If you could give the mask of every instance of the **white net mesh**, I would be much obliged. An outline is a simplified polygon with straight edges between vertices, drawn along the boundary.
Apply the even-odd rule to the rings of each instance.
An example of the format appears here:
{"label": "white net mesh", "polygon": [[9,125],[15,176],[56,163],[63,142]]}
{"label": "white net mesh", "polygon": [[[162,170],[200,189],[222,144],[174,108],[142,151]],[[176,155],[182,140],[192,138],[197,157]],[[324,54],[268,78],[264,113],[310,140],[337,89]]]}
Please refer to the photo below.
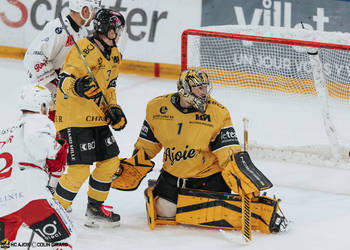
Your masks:
{"label": "white net mesh", "polygon": [[[187,45],[187,63],[182,67],[191,68],[200,68],[208,73],[213,84],[236,87],[266,90],[276,92],[279,94],[310,95],[316,96],[317,94],[313,80],[312,69],[307,52],[308,47],[313,47],[318,48],[326,80],[326,85],[330,96],[346,100],[350,99],[350,67],[343,63],[350,61],[350,46],[343,46],[286,39],[279,39],[267,37],[259,37],[248,35],[244,35],[227,32],[208,33],[204,32],[190,32],[188,36]],[[294,29],[294,35],[293,39],[297,39],[296,34],[302,37],[307,36],[311,31],[299,30],[297,34]],[[290,31],[279,30],[279,37],[291,37]],[[233,26],[226,26],[227,31],[243,31],[241,30],[235,30]]]}
{"label": "white net mesh", "polygon": [[[248,149],[258,157],[271,159],[276,158],[287,161],[330,166],[335,165],[334,161],[349,164],[349,156],[347,147],[339,146],[337,150],[341,153],[341,159],[335,159],[333,154],[337,141],[335,129],[330,118],[328,106],[328,98],[348,104],[350,99],[350,45],[350,34],[324,32],[255,26],[222,26],[218,27],[205,27],[205,30],[188,30],[184,32],[182,40],[182,68],[195,68],[207,72],[212,83],[220,88],[225,86],[229,90],[243,90],[250,93],[266,93],[278,96],[314,97],[323,96],[321,106],[324,123],[321,118],[318,122],[326,127],[323,133],[328,135],[328,145],[315,145],[312,140],[305,145],[296,147],[288,145],[284,146],[270,146],[262,141],[260,145],[254,142],[248,143]],[[312,65],[307,51],[317,51],[320,59],[323,82],[315,86],[315,82]]]}

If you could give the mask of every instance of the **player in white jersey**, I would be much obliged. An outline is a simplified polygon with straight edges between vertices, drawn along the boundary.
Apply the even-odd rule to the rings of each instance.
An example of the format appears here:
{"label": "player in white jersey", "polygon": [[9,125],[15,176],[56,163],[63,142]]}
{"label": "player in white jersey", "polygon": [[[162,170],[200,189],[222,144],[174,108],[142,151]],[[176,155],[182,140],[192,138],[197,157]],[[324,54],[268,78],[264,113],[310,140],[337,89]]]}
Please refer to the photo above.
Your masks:
{"label": "player in white jersey", "polygon": [[[52,95],[52,99],[55,100],[57,85],[56,80],[60,70],[63,66],[66,55],[74,44],[72,40],[65,31],[59,19],[57,18],[46,24],[45,28],[41,32],[31,43],[24,57],[24,66],[30,81],[34,84],[41,84],[47,87],[50,91]],[[87,36],[87,29],[83,26],[89,26],[91,21],[95,14],[97,8],[100,7],[100,0],[69,0],[69,4],[70,12],[68,16],[63,17],[64,25],[65,25],[75,41],[76,41]],[[49,117],[54,122],[55,112],[55,107],[54,106],[50,108]]]}
{"label": "player in white jersey", "polygon": [[25,85],[22,91],[20,99],[20,108],[23,114],[20,119],[10,128],[0,130],[0,242],[15,241],[18,230],[22,223],[26,224],[36,233],[47,242],[54,244],[59,243],[59,247],[53,247],[53,249],[71,249],[73,238],[73,226],[65,210],[55,201],[47,188],[50,172],[63,171],[66,161],[68,145],[65,140],[60,139],[56,140],[56,130],[52,121],[47,118],[49,104],[51,100],[51,96],[49,90],[41,85]]}

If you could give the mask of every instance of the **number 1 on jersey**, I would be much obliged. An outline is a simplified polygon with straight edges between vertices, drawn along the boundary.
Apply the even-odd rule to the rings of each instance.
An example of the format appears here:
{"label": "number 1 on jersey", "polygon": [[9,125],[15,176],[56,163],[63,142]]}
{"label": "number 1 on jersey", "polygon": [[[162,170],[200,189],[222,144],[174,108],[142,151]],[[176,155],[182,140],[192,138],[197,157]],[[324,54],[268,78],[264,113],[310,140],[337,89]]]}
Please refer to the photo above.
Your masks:
{"label": "number 1 on jersey", "polygon": [[183,123],[178,123],[178,127],[179,125],[177,134],[179,135],[181,132]]}

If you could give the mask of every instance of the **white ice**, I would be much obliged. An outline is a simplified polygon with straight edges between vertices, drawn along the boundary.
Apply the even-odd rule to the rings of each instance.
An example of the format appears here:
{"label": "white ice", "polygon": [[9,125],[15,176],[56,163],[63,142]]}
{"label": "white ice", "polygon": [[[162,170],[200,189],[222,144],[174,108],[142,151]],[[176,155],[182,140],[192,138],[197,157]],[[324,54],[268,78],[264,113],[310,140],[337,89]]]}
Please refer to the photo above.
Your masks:
{"label": "white ice", "polygon": [[[270,178],[275,186],[267,193],[282,198],[281,208],[290,221],[289,230],[284,233],[268,235],[253,231],[251,244],[243,249],[272,250],[293,250],[297,249],[308,250],[350,250],[350,240],[347,222],[350,226],[350,169],[325,168],[306,165],[261,160],[252,158],[253,162]],[[235,249],[244,247],[226,239],[219,231],[185,226],[157,226],[154,231],[149,229],[145,216],[145,208],[143,192],[149,179],[157,177],[161,166],[161,154],[155,158],[156,166],[136,191],[126,192],[112,190],[105,204],[114,206],[114,210],[121,215],[121,224],[120,228],[94,230],[83,226],[87,197],[87,186],[85,182],[73,203],[71,216],[77,233],[76,249],[86,250],[107,249],[221,249]],[[242,141],[242,117],[249,118],[249,138],[262,144],[279,145],[328,144],[327,138],[324,131],[317,99],[257,95],[215,86],[213,97],[228,107],[240,140]],[[127,115],[128,125],[124,130],[114,134],[121,150],[120,157],[130,156],[144,118],[146,103],[153,98],[176,90],[176,81],[121,74],[118,80],[117,91],[117,99]],[[0,59],[0,70],[2,91],[0,93],[0,127],[5,127],[13,122],[19,115],[17,104],[19,89],[26,82],[21,61]],[[348,144],[350,123],[349,106],[337,103],[331,103],[332,113],[342,143]],[[31,231],[22,227],[18,234],[17,242],[28,242]],[[240,237],[240,231],[228,232],[234,237]],[[42,241],[36,235],[34,241]]]}

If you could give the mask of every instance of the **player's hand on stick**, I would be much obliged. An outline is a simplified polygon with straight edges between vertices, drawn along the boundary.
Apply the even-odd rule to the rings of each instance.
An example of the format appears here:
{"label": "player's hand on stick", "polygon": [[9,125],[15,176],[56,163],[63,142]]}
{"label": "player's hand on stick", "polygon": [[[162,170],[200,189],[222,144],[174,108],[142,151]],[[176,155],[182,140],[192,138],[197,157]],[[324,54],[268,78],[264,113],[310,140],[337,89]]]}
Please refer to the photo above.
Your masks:
{"label": "player's hand on stick", "polygon": [[55,159],[46,159],[46,163],[48,168],[48,173],[64,171],[67,158],[68,150],[68,144],[66,140],[61,138],[58,139],[56,139],[57,142],[57,146],[60,147],[59,151],[57,152],[56,157]]}
{"label": "player's hand on stick", "polygon": [[106,112],[106,119],[113,129],[117,131],[121,130],[126,126],[127,122],[127,120],[124,113],[119,105],[111,105]]}
{"label": "player's hand on stick", "polygon": [[77,95],[84,98],[89,99],[95,99],[101,96],[102,95],[102,91],[93,81],[90,77],[86,76],[77,79],[74,85],[74,90]]}

